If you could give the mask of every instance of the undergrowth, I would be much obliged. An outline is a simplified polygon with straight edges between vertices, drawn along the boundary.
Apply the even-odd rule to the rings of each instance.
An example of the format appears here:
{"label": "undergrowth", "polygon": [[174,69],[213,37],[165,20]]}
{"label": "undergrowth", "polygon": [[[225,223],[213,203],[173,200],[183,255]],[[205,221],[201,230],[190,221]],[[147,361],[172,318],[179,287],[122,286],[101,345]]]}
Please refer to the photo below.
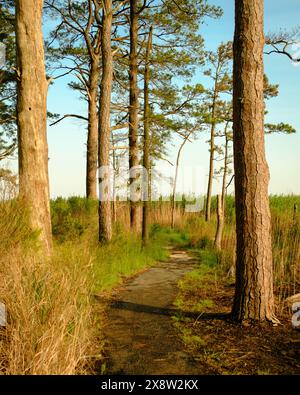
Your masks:
{"label": "undergrowth", "polygon": [[122,223],[114,224],[115,237],[111,243],[106,245],[99,245],[97,231],[97,203],[83,198],[74,197],[69,199],[59,198],[51,202],[54,243],[54,252],[50,260],[39,253],[38,241],[38,232],[32,232],[28,224],[28,210],[22,202],[14,199],[0,201],[0,231],[2,236],[0,242],[0,301],[5,304],[8,313],[6,326],[0,328],[0,374],[84,374],[92,371],[96,359],[101,357],[102,345],[101,335],[102,317],[95,313],[93,294],[100,292],[108,292],[127,277],[168,257],[168,252],[165,248],[166,244],[182,245],[187,242],[187,235],[153,224],[150,230],[150,242],[146,248],[142,248],[140,239],[127,232]]}
{"label": "undergrowth", "polygon": [[[150,244],[143,248],[139,237],[133,236],[128,229],[128,205],[118,206],[118,220],[114,225],[114,239],[110,245],[99,245],[97,231],[97,202],[77,197],[66,199],[58,198],[51,202],[51,209],[54,244],[54,253],[50,261],[38,253],[37,232],[32,232],[28,224],[28,211],[24,204],[13,197],[8,198],[6,190],[4,199],[0,201],[0,273],[1,277],[0,292],[0,301],[7,306],[7,326],[0,329],[0,374],[83,374],[91,371],[95,357],[101,357],[101,315],[95,314],[93,294],[108,292],[125,278],[168,258],[167,245],[192,249],[201,263],[180,282],[180,293],[175,304],[179,309],[200,314],[205,311],[213,311],[216,307],[212,296],[220,283],[230,284],[234,281],[228,274],[234,265],[235,246],[234,199],[228,196],[226,207],[226,222],[221,253],[212,249],[216,222],[214,214],[211,223],[206,223],[201,214],[185,214],[182,218],[182,207],[176,214],[176,229],[170,229],[170,206],[166,203],[157,205],[151,213]],[[300,203],[300,197],[271,197],[275,288],[279,301],[300,290],[300,247],[300,218],[296,208]],[[203,347],[206,339],[197,338],[187,329],[183,329],[183,340],[188,347]]]}

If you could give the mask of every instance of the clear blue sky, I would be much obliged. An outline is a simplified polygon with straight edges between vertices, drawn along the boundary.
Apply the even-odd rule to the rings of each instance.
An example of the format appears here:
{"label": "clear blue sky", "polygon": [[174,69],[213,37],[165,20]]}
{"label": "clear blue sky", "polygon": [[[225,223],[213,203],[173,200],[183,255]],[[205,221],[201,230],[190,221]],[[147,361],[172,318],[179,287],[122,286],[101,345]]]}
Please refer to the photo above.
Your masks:
{"label": "clear blue sky", "polygon": [[[300,99],[299,95],[300,77],[300,65],[296,68],[286,56],[274,54],[265,56],[265,71],[271,83],[280,85],[278,97],[269,100],[267,104],[268,115],[265,122],[276,123],[283,122],[291,124],[298,132],[294,135],[274,135],[266,137],[266,152],[271,174],[270,187],[270,194],[300,194]],[[299,26],[300,14],[300,0],[265,0],[265,33],[277,31],[281,28],[290,29]],[[216,0],[211,2],[223,8],[224,14],[221,20],[208,20],[202,28],[202,33],[206,41],[206,46],[212,50],[216,49],[220,42],[232,40],[234,32],[234,0]],[[183,153],[182,164],[187,166],[190,162],[199,164],[204,167],[205,174],[208,174],[208,160],[207,143],[208,138],[206,134],[193,144],[187,145]],[[217,182],[213,191],[217,192],[220,187]]]}
{"label": "clear blue sky", "polygon": [[[266,141],[267,156],[269,163],[271,175],[270,192],[280,194],[295,193],[300,194],[300,125],[299,121],[300,105],[299,91],[300,83],[300,67],[293,66],[288,58],[277,55],[266,56],[265,63],[266,72],[271,82],[280,84],[280,97],[269,100],[267,121],[275,123],[284,122],[292,124],[299,132],[295,135],[290,136],[280,135],[267,136]],[[70,119],[48,129],[50,185],[52,197],[58,196],[85,195],[85,160],[86,126],[84,122]],[[208,49],[215,49],[221,41],[232,40],[234,25],[234,0],[211,0],[212,4],[220,5],[224,10],[224,16],[219,20],[209,20],[201,28]],[[280,28],[292,28],[299,24],[300,16],[300,5],[299,0],[265,0],[266,10],[265,31],[276,31]],[[50,88],[49,94],[48,105],[50,111],[61,113],[85,113],[85,104],[77,98],[71,90],[66,87],[68,79],[62,79]],[[192,165],[203,167],[204,177],[208,171],[207,135],[200,137],[195,143],[186,145],[182,158],[182,166],[188,166]],[[175,149],[170,149],[170,157],[173,162]],[[215,193],[220,186],[216,182]]]}

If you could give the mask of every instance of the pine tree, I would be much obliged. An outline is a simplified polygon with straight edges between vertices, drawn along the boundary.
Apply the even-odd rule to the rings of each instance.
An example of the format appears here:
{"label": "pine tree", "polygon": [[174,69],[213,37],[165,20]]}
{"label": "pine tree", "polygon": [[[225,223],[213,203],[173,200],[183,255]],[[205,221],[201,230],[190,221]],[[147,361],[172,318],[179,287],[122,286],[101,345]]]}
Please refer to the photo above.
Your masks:
{"label": "pine tree", "polygon": [[41,231],[40,238],[44,252],[50,256],[52,247],[48,168],[48,150],[46,130],[47,110],[47,98],[48,82],[46,78],[44,59],[44,45],[42,31],[42,22],[43,0],[37,0],[33,10],[31,0],[16,0],[16,33],[18,90],[17,105],[19,172],[19,194],[30,208],[30,221],[33,228]]}
{"label": "pine tree", "polygon": [[235,5],[235,31],[234,48],[233,121],[234,156],[235,178],[236,213],[237,250],[236,289],[232,313],[235,320],[240,322],[246,320],[267,321],[276,321],[274,314],[271,223],[268,195],[269,170],[265,157],[264,134],[264,77],[263,64],[264,34],[264,2],[260,0],[236,0]]}

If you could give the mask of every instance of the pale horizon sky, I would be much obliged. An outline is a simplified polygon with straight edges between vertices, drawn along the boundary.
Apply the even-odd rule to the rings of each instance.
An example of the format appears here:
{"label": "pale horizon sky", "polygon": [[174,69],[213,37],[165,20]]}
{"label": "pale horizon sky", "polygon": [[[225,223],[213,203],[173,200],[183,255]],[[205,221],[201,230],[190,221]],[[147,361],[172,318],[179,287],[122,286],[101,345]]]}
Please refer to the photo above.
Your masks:
{"label": "pale horizon sky", "polygon": [[[265,121],[275,123],[283,122],[291,124],[298,132],[294,135],[276,135],[266,136],[266,152],[271,174],[270,189],[270,194],[300,194],[300,143],[299,106],[300,66],[296,68],[287,57],[278,55],[265,56],[265,70],[271,83],[280,85],[278,98],[269,100],[267,105],[268,113]],[[78,195],[85,196],[85,165],[86,123],[82,121],[68,119],[55,126],[48,128],[50,192],[52,197]],[[206,49],[215,50],[220,43],[233,39],[234,23],[234,0],[211,0],[211,4],[220,5],[224,11],[223,17],[217,20],[207,19],[205,25],[201,26],[200,30],[206,42]],[[300,5],[299,0],[286,0],[283,7],[282,0],[265,0],[265,32],[277,31],[281,28],[291,29],[299,25],[300,15]],[[62,114],[71,113],[85,114],[85,106],[67,86],[68,78],[60,80],[50,87],[48,99],[48,110]],[[208,134],[202,134],[194,144],[189,143],[185,146],[182,156],[181,164],[182,168],[200,167],[203,173],[202,180],[203,190],[206,190],[206,176],[208,172]],[[175,163],[176,143],[174,148],[170,148],[170,161]],[[192,184],[191,177],[186,173],[183,178],[189,180],[185,192],[189,192]],[[16,168],[16,160],[8,164],[14,171]],[[218,192],[220,185],[215,183],[214,193]],[[203,78],[200,71],[197,77],[201,83]]]}

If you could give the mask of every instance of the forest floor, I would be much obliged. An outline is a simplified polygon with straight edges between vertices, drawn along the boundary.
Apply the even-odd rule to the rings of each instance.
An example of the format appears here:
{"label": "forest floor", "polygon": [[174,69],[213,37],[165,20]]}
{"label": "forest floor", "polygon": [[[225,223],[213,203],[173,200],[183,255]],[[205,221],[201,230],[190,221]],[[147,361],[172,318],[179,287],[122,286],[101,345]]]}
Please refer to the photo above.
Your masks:
{"label": "forest floor", "polygon": [[225,278],[216,279],[215,271],[200,263],[198,257],[183,250],[173,249],[168,261],[159,263],[127,280],[110,295],[105,311],[106,316],[104,328],[105,346],[105,362],[102,361],[101,374],[184,374],[300,374],[300,332],[292,329],[291,319],[288,315],[281,317],[281,325],[274,327],[268,325],[260,326],[243,326],[232,323],[229,318],[234,289],[232,282]]}

